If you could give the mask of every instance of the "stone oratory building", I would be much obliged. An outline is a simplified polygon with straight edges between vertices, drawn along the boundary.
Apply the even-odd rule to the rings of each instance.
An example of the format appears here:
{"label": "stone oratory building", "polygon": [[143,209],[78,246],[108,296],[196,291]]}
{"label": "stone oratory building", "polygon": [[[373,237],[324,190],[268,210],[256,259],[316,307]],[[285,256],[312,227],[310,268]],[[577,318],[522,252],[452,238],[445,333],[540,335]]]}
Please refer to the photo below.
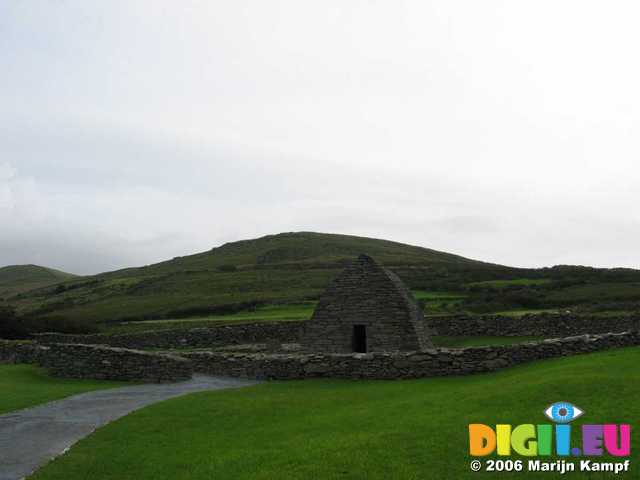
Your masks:
{"label": "stone oratory building", "polygon": [[318,305],[312,317],[305,326],[302,335],[301,342],[305,350],[326,353],[353,353],[411,351],[433,348],[425,321],[420,308],[409,290],[396,274],[378,264],[368,255],[361,255],[335,278],[321,297]]}

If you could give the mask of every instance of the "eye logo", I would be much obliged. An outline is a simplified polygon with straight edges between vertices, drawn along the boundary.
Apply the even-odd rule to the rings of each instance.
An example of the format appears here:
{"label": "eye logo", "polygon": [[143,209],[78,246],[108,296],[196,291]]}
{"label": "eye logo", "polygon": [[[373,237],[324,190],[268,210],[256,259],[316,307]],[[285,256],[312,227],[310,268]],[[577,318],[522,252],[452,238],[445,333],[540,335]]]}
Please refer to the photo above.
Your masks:
{"label": "eye logo", "polygon": [[557,423],[565,424],[570,422],[584,414],[584,411],[569,402],[556,402],[548,407],[544,412],[544,413],[548,418]]}

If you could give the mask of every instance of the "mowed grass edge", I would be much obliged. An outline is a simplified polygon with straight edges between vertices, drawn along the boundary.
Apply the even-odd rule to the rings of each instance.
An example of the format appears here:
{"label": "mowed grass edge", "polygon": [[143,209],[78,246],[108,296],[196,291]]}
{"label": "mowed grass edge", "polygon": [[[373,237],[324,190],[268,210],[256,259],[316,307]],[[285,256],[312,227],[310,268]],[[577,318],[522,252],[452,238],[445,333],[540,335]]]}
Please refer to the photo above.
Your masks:
{"label": "mowed grass edge", "polygon": [[[469,470],[467,427],[469,423],[497,424],[550,423],[541,412],[551,403],[560,400],[572,401],[586,411],[581,423],[635,423],[640,411],[637,365],[640,360],[640,348],[628,348],[586,355],[542,361],[490,374],[400,381],[312,380],[268,383],[243,389],[200,393],[166,401],[143,409],[102,428],[34,475],[33,479],[177,479],[397,479],[537,478],[537,474],[473,473]],[[632,479],[637,475],[638,431],[632,425]],[[580,474],[578,478],[608,478],[598,474]],[[558,478],[551,473],[540,478]]]}
{"label": "mowed grass edge", "polygon": [[94,380],[59,378],[49,376],[44,369],[30,365],[19,364],[21,365],[0,365],[0,414],[2,414],[29,407],[81,393],[126,385],[126,383],[120,382]]}

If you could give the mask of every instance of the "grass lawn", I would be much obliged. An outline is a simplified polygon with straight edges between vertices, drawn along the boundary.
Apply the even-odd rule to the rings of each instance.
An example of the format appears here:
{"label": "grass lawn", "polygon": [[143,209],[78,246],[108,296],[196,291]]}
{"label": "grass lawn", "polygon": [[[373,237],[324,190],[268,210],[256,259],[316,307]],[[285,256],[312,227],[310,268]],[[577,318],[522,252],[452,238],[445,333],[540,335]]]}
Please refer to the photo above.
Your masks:
{"label": "grass lawn", "polygon": [[545,337],[533,336],[480,336],[470,337],[460,336],[456,337],[442,336],[435,336],[431,338],[436,347],[454,347],[458,348],[476,346],[503,345],[507,345],[533,341],[543,340]]}
{"label": "grass lawn", "polygon": [[[97,431],[34,475],[35,480],[112,479],[160,480],[209,479],[390,479],[539,478],[525,473],[477,474],[469,470],[467,424],[472,423],[497,424],[550,423],[542,412],[551,403],[560,400],[572,401],[587,413],[575,423],[632,423],[632,472],[621,478],[638,478],[640,435],[635,423],[640,415],[640,377],[637,366],[640,361],[640,348],[630,348],[532,363],[492,374],[404,381],[356,381],[316,380],[267,383],[244,389],[199,393],[159,403],[133,413]],[[567,474],[567,478],[608,478],[601,475]],[[551,473],[540,478],[559,478]]]}
{"label": "grass lawn", "polygon": [[28,407],[80,393],[124,385],[124,383],[92,380],[58,378],[48,376],[43,369],[30,365],[0,365],[0,414]]}

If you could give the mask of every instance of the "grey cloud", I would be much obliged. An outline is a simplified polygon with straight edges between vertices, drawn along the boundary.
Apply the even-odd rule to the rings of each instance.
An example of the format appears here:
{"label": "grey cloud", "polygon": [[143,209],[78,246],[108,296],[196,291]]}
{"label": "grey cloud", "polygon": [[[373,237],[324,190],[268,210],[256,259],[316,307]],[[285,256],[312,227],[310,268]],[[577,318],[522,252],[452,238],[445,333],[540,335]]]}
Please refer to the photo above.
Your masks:
{"label": "grey cloud", "polygon": [[22,2],[11,0],[0,4],[0,104],[0,263],[40,263],[81,273],[144,264],[211,248],[223,242],[281,231],[312,230],[367,235],[418,244],[493,262],[525,266],[565,263],[638,266],[635,241],[640,233],[638,145],[640,67],[632,61],[640,35],[634,23],[640,9],[634,2],[620,2],[604,11],[597,2],[536,3],[495,1],[302,2],[296,1],[183,2],[128,0],[108,2]]}

